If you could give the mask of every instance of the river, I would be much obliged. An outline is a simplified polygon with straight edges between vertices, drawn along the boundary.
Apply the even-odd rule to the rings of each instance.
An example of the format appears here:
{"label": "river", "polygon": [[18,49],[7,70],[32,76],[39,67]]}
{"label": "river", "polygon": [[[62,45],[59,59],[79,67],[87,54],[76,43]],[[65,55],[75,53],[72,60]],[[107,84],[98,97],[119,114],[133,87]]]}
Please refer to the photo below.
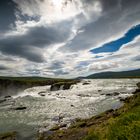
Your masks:
{"label": "river", "polygon": [[[0,133],[10,131],[18,131],[18,136],[20,140],[25,140],[29,139],[30,140],[35,139],[37,132],[46,131],[58,123],[70,125],[73,120],[77,118],[88,118],[92,116],[96,115],[109,109],[114,109],[118,108],[123,105],[123,102],[120,102],[120,98],[125,98],[132,95],[132,92],[137,88],[136,83],[140,82],[140,79],[99,79],[93,80],[87,79],[89,80],[84,80],[77,84],[72,86],[71,89],[68,90],[50,91],[50,86],[44,86],[29,88],[11,97],[5,101],[0,103]],[[16,107],[20,107],[22,106],[27,108],[23,110],[15,110]],[[1,99],[5,97],[0,97]]]}

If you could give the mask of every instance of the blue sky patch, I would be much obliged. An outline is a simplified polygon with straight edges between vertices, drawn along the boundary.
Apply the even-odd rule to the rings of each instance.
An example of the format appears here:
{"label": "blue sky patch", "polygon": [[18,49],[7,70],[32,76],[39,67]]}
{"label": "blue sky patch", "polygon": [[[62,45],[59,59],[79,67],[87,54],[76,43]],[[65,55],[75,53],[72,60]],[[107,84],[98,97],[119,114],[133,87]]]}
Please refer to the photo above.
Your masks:
{"label": "blue sky patch", "polygon": [[130,42],[137,36],[140,35],[140,24],[135,26],[129,30],[128,31],[124,36],[114,41],[107,43],[102,46],[95,49],[89,51],[96,54],[106,52],[114,52],[120,49],[121,46]]}

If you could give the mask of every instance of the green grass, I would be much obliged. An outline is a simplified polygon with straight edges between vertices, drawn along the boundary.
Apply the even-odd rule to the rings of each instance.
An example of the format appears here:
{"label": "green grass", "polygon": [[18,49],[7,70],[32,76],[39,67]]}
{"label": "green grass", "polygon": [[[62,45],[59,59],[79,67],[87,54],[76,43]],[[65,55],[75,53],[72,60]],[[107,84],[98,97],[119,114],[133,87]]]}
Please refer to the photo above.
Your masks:
{"label": "green grass", "polygon": [[119,116],[114,118],[112,117],[107,120],[104,124],[101,123],[100,125],[91,127],[88,134],[83,140],[140,140],[140,93],[136,95],[135,95],[127,100],[126,102],[128,102],[122,108],[117,111],[118,112],[122,115]]}

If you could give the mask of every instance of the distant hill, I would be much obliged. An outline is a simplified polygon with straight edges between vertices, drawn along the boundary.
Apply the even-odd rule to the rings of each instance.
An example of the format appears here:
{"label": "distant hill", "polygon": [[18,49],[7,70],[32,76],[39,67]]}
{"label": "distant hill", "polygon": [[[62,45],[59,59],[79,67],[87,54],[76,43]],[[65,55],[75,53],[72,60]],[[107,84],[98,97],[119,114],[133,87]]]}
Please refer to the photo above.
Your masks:
{"label": "distant hill", "polygon": [[115,72],[110,71],[106,72],[98,73],[90,75],[86,77],[82,77],[84,78],[91,79],[96,79],[100,78],[98,79],[112,78],[140,78],[140,69],[138,69],[136,70],[127,71]]}

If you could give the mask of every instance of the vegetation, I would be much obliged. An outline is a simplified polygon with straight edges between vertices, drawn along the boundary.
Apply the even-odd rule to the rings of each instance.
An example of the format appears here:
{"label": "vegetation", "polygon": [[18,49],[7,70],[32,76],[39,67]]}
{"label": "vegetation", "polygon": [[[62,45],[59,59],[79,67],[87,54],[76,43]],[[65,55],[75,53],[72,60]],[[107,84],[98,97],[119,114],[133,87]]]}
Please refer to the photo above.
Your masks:
{"label": "vegetation", "polygon": [[86,77],[83,78],[95,79],[99,79],[114,78],[140,78],[140,69],[136,70],[127,71],[115,72],[105,72],[93,74]]}
{"label": "vegetation", "polygon": [[[58,130],[57,130],[50,135],[49,136],[44,134],[39,136],[38,140],[140,140],[140,94],[139,90],[136,91],[134,95],[125,99],[125,102],[124,106],[119,109],[115,110],[112,109],[105,112],[97,116],[92,117],[92,118],[88,119],[80,120],[82,119],[77,119],[74,124],[72,124],[68,129]],[[136,85],[140,86],[139,84]]]}
{"label": "vegetation", "polygon": [[6,132],[8,133],[4,133],[0,134],[0,140],[16,140],[16,132]]}

